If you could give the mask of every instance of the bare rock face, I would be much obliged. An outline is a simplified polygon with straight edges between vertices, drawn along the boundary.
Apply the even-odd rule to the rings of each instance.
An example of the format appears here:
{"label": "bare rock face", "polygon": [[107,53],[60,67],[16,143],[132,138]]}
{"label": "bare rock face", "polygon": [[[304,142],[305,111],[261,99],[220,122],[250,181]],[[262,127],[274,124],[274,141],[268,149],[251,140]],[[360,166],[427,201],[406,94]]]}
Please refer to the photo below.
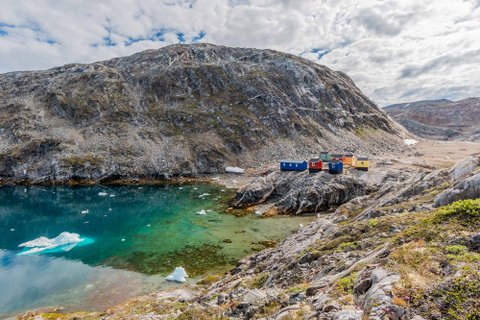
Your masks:
{"label": "bare rock face", "polygon": [[0,176],[3,182],[63,182],[73,179],[103,180],[127,177],[167,178],[173,176],[223,172],[225,165],[256,166],[286,157],[301,157],[316,156],[321,148],[333,148],[366,154],[391,148],[398,142],[396,125],[363,94],[348,76],[301,58],[276,51],[226,47],[207,44],[174,45],[156,50],[149,50],[126,57],[90,64],[71,64],[44,71],[16,72],[0,75]]}
{"label": "bare rock face", "polygon": [[437,207],[447,205],[456,201],[467,199],[473,199],[480,198],[480,173],[479,173],[463,180],[457,184],[452,188],[446,190],[437,196],[434,203],[434,207]]}
{"label": "bare rock face", "polygon": [[385,107],[384,110],[398,122],[411,132],[421,137],[432,139],[445,140],[455,140],[480,141],[480,98],[470,98],[457,101],[450,101],[445,99],[439,100],[432,100],[398,104]]}
{"label": "bare rock face", "polygon": [[288,172],[273,172],[267,176],[258,178],[250,184],[239,190],[236,196],[234,205],[237,207],[244,207],[257,204],[268,203],[274,205],[277,210],[281,213],[290,214],[315,213],[321,211],[340,205],[366,193],[366,183],[352,175],[333,175],[326,172],[322,172],[315,174]]}

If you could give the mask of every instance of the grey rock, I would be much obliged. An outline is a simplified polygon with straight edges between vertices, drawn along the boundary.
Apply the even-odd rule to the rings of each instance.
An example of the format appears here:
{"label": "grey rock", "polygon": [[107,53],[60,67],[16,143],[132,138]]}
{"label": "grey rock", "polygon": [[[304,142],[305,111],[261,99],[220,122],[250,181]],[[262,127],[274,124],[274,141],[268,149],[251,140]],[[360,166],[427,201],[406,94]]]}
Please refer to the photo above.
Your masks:
{"label": "grey rock", "polygon": [[450,170],[450,176],[452,181],[456,183],[457,182],[458,182],[462,179],[467,177],[473,172],[480,166],[480,159],[476,157],[470,156],[460,161],[453,166]]}
{"label": "grey rock", "polygon": [[340,175],[332,175],[326,172],[322,172],[312,175],[305,172],[296,173],[294,172],[274,172],[265,177],[260,177],[255,180],[238,191],[235,199],[234,206],[239,207],[244,207],[256,204],[265,203],[271,203],[283,213],[297,214],[318,212],[329,208],[332,206],[343,204],[356,197],[366,194],[366,183],[360,179],[354,176]]}
{"label": "grey rock", "polygon": [[479,252],[480,252],[480,233],[476,233],[476,234],[471,235],[468,240],[468,247],[472,250]]}
{"label": "grey rock", "polygon": [[473,199],[480,198],[480,173],[477,174],[463,180],[457,184],[452,188],[447,189],[438,195],[435,199],[434,203],[434,207],[444,206],[456,201],[467,199]]}
{"label": "grey rock", "polygon": [[354,292],[357,293],[362,294],[366,292],[371,286],[372,284],[372,280],[369,278],[364,278],[366,279],[362,279],[355,284],[354,288]]}
{"label": "grey rock", "polygon": [[335,320],[361,320],[363,312],[362,311],[352,310],[341,310],[343,311],[339,311],[333,314],[332,319]]}

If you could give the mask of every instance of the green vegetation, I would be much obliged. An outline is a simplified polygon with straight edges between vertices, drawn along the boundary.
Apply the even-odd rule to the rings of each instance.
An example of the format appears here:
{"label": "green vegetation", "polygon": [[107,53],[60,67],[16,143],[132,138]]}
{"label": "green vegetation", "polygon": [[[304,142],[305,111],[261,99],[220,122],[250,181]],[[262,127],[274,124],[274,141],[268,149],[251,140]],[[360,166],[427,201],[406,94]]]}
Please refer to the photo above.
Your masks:
{"label": "green vegetation", "polygon": [[434,222],[439,223],[453,219],[457,219],[458,223],[467,225],[471,223],[476,223],[480,222],[480,199],[471,200],[469,199],[455,202],[447,206],[439,208],[436,212]]}
{"label": "green vegetation", "polygon": [[340,295],[344,295],[353,294],[353,288],[356,277],[356,273],[351,273],[351,274],[338,280],[335,287],[338,294]]}

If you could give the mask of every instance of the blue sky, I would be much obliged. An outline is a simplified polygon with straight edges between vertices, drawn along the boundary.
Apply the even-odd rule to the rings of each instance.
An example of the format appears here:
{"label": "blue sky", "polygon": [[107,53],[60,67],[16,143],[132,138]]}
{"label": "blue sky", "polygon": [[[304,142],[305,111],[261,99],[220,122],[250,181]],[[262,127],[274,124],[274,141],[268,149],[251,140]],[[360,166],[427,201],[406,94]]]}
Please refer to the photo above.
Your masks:
{"label": "blue sky", "polygon": [[398,102],[439,98],[459,99],[471,96],[480,96],[480,4],[478,0],[450,0],[446,1],[408,0],[397,1],[383,0],[146,0],[109,0],[99,1],[77,0],[2,0],[0,14],[0,73],[21,70],[42,69],[73,62],[89,62],[127,55],[140,51],[176,43],[206,42],[231,46],[275,49],[295,54],[347,73],[368,96],[381,105]]}

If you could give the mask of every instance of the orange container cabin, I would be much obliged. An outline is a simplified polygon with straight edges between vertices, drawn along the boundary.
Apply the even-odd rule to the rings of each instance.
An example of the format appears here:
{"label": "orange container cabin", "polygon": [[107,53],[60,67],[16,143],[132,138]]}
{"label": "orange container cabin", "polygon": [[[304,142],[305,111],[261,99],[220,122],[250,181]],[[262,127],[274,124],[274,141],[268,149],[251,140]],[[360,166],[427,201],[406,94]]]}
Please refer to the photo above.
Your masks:
{"label": "orange container cabin", "polygon": [[310,159],[308,163],[308,167],[309,173],[316,173],[323,170],[323,163],[321,159],[317,158],[313,158],[315,159]]}
{"label": "orange container cabin", "polygon": [[343,157],[343,164],[349,166],[355,166],[356,162],[356,157],[352,154],[345,154]]}

